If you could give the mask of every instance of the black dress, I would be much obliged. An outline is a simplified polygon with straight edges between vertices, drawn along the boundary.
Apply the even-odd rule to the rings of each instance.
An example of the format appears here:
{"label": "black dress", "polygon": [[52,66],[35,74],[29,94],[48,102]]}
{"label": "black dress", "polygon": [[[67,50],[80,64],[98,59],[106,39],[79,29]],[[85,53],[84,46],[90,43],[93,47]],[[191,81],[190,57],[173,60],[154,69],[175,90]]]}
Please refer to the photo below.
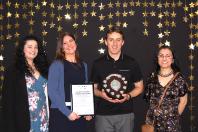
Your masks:
{"label": "black dress", "polygon": [[163,101],[160,107],[161,111],[159,115],[154,115],[154,111],[159,102],[160,99],[163,93],[165,88],[164,87],[160,85],[157,74],[155,74],[153,73],[148,79],[146,85],[144,98],[149,102],[149,108],[147,112],[147,116],[146,123],[151,125],[154,120],[155,130],[157,132],[181,132],[181,127],[179,121],[180,117],[178,111],[178,106],[180,97],[184,96],[187,92],[187,84],[180,72],[179,74],[170,85],[168,88],[163,100]]}

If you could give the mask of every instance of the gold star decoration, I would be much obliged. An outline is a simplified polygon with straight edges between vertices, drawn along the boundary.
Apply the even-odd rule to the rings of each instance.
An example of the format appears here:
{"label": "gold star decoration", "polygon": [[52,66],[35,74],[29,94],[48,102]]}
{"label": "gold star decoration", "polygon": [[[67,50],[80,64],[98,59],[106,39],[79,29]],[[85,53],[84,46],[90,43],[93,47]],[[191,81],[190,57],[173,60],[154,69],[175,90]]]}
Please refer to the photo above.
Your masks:
{"label": "gold star decoration", "polygon": [[174,8],[176,7],[176,5],[174,1],[171,3],[171,7]]}
{"label": "gold star decoration", "polygon": [[183,3],[179,0],[177,4],[178,7],[181,7]]}
{"label": "gold star decoration", "polygon": [[62,19],[63,18],[59,15],[57,18],[57,21],[61,21]]}
{"label": "gold star decoration", "polygon": [[189,4],[190,8],[194,8],[195,4],[192,2]]}
{"label": "gold star decoration", "polygon": [[194,56],[192,54],[188,56],[189,60],[191,60],[191,62],[194,58]]}
{"label": "gold star decoration", "polygon": [[17,21],[15,24],[14,24],[16,29],[18,29],[20,25]]}
{"label": "gold star decoration", "polygon": [[103,44],[104,42],[104,38],[103,37],[99,40],[99,44]]}
{"label": "gold star decoration", "polygon": [[65,6],[66,9],[70,9],[71,6],[68,2]]}
{"label": "gold star decoration", "polygon": [[40,10],[40,7],[38,3],[35,7],[37,9],[35,10]]}
{"label": "gold star decoration", "polygon": [[42,32],[43,37],[44,36],[46,36],[48,32],[47,33],[44,29]]}
{"label": "gold star decoration", "polygon": [[120,7],[121,3],[118,1],[115,3],[116,7]]}
{"label": "gold star decoration", "polygon": [[91,7],[95,7],[97,3],[93,0],[91,3]]}
{"label": "gold star decoration", "polygon": [[50,14],[50,18],[54,18],[55,16],[54,12],[51,12]]}
{"label": "gold star decoration", "polygon": [[63,6],[59,4],[57,7],[58,11],[61,11],[63,7]]}
{"label": "gold star decoration", "polygon": [[73,5],[74,9],[78,9],[79,5],[76,3]]}
{"label": "gold star decoration", "polygon": [[102,21],[103,21],[105,17],[102,13],[99,17],[99,20]]}
{"label": "gold star decoration", "polygon": [[127,17],[127,13],[128,14],[125,10],[122,14],[123,17]]}
{"label": "gold star decoration", "polygon": [[164,15],[160,12],[158,15],[158,18],[161,19],[162,19]]}
{"label": "gold star decoration", "polygon": [[155,5],[155,2],[153,1],[152,1],[148,4],[152,7],[156,6]]}
{"label": "gold star decoration", "polygon": [[77,29],[78,28],[78,24],[75,22],[72,26],[75,28],[73,29]]}
{"label": "gold star decoration", "polygon": [[3,4],[0,3],[0,10],[3,10]]}
{"label": "gold star decoration", "polygon": [[148,25],[148,21],[145,20],[143,23],[143,24],[146,28]]}
{"label": "gold star decoration", "polygon": [[163,33],[159,33],[158,36],[158,38],[163,38],[164,34],[163,36]]}
{"label": "gold star decoration", "polygon": [[144,17],[148,16],[148,14],[145,10],[142,14],[143,14],[143,18]]}
{"label": "gold star decoration", "polygon": [[164,13],[164,14],[167,18],[169,16],[169,12],[166,10]]}
{"label": "gold star decoration", "polygon": [[7,14],[7,18],[10,18],[12,15],[12,13],[8,11]]}
{"label": "gold star decoration", "polygon": [[99,25],[99,30],[102,31],[104,31],[105,28],[102,24],[100,27]]}
{"label": "gold star decoration", "polygon": [[128,25],[127,22],[124,22],[123,24],[123,28],[127,28]]}
{"label": "gold star decoration", "polygon": [[87,36],[88,34],[88,32],[84,29],[82,33],[83,37]]}
{"label": "gold star decoration", "polygon": [[48,5],[50,5],[50,8],[55,8],[55,6],[53,2],[52,2]]}
{"label": "gold star decoration", "polygon": [[113,26],[111,22],[109,25],[108,23],[108,27],[110,30]]}
{"label": "gold star decoration", "polygon": [[6,26],[7,30],[11,29],[12,26],[9,22]]}
{"label": "gold star decoration", "polygon": [[83,26],[87,26],[88,22],[84,19],[82,23]]}
{"label": "gold star decoration", "polygon": [[42,26],[45,27],[46,27],[48,22],[46,21],[42,21]]}
{"label": "gold star decoration", "polygon": [[108,14],[108,18],[111,19],[113,18],[113,14],[111,12]]}
{"label": "gold star decoration", "polygon": [[35,12],[34,12],[31,10],[28,12],[30,16],[34,16]]}
{"label": "gold star decoration", "polygon": [[169,30],[165,30],[164,33],[165,36],[169,36],[170,32]]}
{"label": "gold star decoration", "polygon": [[165,26],[169,26],[170,24],[170,22],[166,19],[164,22],[164,24]]}
{"label": "gold star decoration", "polygon": [[145,1],[142,3],[143,7],[148,7],[148,3]]}
{"label": "gold star decoration", "polygon": [[22,16],[23,19],[27,19],[27,14],[23,13]]}
{"label": "gold star decoration", "polygon": [[171,23],[171,27],[176,27],[176,24],[173,20]]}
{"label": "gold star decoration", "polygon": [[43,6],[46,6],[47,4],[47,2],[45,0],[41,2]]}
{"label": "gold star decoration", "polygon": [[139,0],[136,2],[135,2],[137,7],[140,7],[141,4]]}
{"label": "gold star decoration", "polygon": [[192,75],[190,75],[189,78],[190,81],[193,81],[194,80],[194,76]]}
{"label": "gold star decoration", "polygon": [[163,26],[164,25],[160,22],[157,24],[158,28],[162,28]]}
{"label": "gold star decoration", "polygon": [[29,7],[33,7],[34,5],[35,4],[31,1],[32,2],[28,2]]}
{"label": "gold star decoration", "polygon": [[156,12],[153,11],[153,9],[150,13],[151,16],[156,16]]}
{"label": "gold star decoration", "polygon": [[93,9],[91,13],[90,13],[92,17],[96,16],[96,13]]}
{"label": "gold star decoration", "polygon": [[130,1],[129,4],[131,7],[135,6],[135,2],[134,1]]}
{"label": "gold star decoration", "polygon": [[161,2],[160,1],[157,5],[158,8],[162,8],[162,6],[163,6]]}
{"label": "gold star decoration", "polygon": [[[4,71],[5,70],[4,66],[1,65],[0,67],[0,71]],[[1,54],[0,58],[2,56]]]}
{"label": "gold star decoration", "polygon": [[120,16],[120,12],[119,11],[115,11],[117,12],[115,13],[118,18]]}
{"label": "gold star decoration", "polygon": [[171,5],[170,4],[167,0],[164,4],[164,7],[167,8]]}
{"label": "gold star decoration", "polygon": [[64,15],[66,20],[70,20],[71,19],[71,15],[68,13],[67,13]]}
{"label": "gold star decoration", "polygon": [[100,10],[103,10],[105,6],[105,5],[102,4],[104,3],[100,3],[100,5],[98,6]]}
{"label": "gold star decoration", "polygon": [[119,21],[117,21],[116,24],[116,26],[120,27],[121,26],[121,22]]}
{"label": "gold star decoration", "polygon": [[17,32],[15,32],[14,36],[16,37],[14,38],[19,38],[19,35],[21,35]]}
{"label": "gold star decoration", "polygon": [[11,6],[11,2],[8,0],[6,3],[6,4],[9,8]]}
{"label": "gold star decoration", "polygon": [[3,41],[5,39],[3,35],[0,35],[0,40]]}
{"label": "gold star decoration", "polygon": [[61,29],[63,29],[61,25],[58,25],[57,30],[59,32],[63,30]]}
{"label": "gold star decoration", "polygon": [[85,2],[85,0],[81,3],[82,5],[82,7],[86,8],[88,4],[89,3]]}
{"label": "gold star decoration", "polygon": [[14,4],[14,6],[17,10],[18,9],[20,4],[17,2]]}
{"label": "gold star decoration", "polygon": [[187,12],[188,10],[188,6],[185,5],[184,7],[184,11]]}
{"label": "gold star decoration", "polygon": [[127,2],[123,2],[123,8],[127,8],[128,6]]}
{"label": "gold star decoration", "polygon": [[41,13],[43,17],[46,17],[47,13],[45,10]]}
{"label": "gold star decoration", "polygon": [[54,28],[55,24],[54,25],[53,21],[49,24],[50,26],[50,28]]}
{"label": "gold star decoration", "polygon": [[174,18],[176,17],[176,13],[174,11],[171,13],[171,17]]}
{"label": "gold star decoration", "polygon": [[27,9],[27,5],[24,3],[23,2],[22,7],[23,9]]}
{"label": "gold star decoration", "polygon": [[129,13],[130,16],[134,16],[135,12],[136,11],[130,10]]}
{"label": "gold star decoration", "polygon": [[29,25],[34,25],[34,23],[35,21],[31,19],[29,21]]}
{"label": "gold star decoration", "polygon": [[82,12],[83,17],[87,17],[88,13],[85,11]]}
{"label": "gold star decoration", "polygon": [[113,8],[113,5],[111,1],[107,4],[108,6],[108,8]]}
{"label": "gold star decoration", "polygon": [[144,36],[148,36],[148,30],[146,29],[145,28],[143,32]]}
{"label": "gold star decoration", "polygon": [[7,34],[6,37],[7,40],[9,40],[13,37],[12,36],[11,34]]}

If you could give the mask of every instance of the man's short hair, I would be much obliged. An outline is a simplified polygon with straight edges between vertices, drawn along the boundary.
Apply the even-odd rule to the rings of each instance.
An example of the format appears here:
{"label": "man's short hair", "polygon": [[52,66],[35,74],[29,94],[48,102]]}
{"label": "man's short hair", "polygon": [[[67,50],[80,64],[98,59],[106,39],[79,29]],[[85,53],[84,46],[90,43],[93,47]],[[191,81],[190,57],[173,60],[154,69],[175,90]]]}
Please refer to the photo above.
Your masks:
{"label": "man's short hair", "polygon": [[108,30],[105,36],[105,39],[107,39],[108,34],[110,34],[114,32],[121,34],[124,41],[124,34],[122,30],[117,26],[114,26]]}

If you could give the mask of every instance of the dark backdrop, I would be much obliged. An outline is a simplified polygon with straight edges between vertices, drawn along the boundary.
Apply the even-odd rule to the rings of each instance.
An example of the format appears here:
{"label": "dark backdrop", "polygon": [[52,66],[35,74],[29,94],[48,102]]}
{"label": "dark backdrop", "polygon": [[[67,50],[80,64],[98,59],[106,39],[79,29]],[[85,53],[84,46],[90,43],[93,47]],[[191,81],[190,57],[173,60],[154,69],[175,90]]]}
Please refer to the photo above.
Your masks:
{"label": "dark backdrop", "polygon": [[[121,1],[121,7],[117,7],[113,4],[113,8],[108,8],[108,3],[111,2],[113,3],[118,1],[112,0],[102,0],[94,1],[97,3],[96,7],[92,7],[90,3],[93,0],[86,0],[88,3],[87,7],[82,7],[83,0],[76,0],[76,2],[79,6],[76,10],[79,16],[78,19],[65,20],[64,16],[67,12],[74,14],[75,10],[73,6],[69,9],[65,8],[66,1],[54,1],[55,8],[51,8],[49,4],[53,2],[52,0],[48,2],[46,6],[43,5],[43,1],[35,2],[33,0],[34,6],[29,6],[31,5],[30,1],[10,1],[11,5],[6,4],[7,1],[1,1],[3,8],[0,13],[5,17],[0,20],[2,28],[1,33],[4,37],[1,41],[1,55],[3,55],[4,59],[0,61],[1,66],[6,67],[11,64],[14,60],[15,46],[20,38],[28,34],[31,28],[32,28],[35,34],[43,40],[47,55],[51,62],[54,58],[56,46],[56,41],[59,33],[57,28],[59,24],[63,29],[61,30],[77,34],[77,42],[81,58],[87,62],[89,67],[89,75],[90,73],[93,60],[102,55],[98,51],[98,49],[102,48],[106,49],[104,45],[99,43],[99,40],[104,36],[110,22],[111,21],[114,25],[119,19],[122,23],[127,22],[128,26],[126,27],[120,26],[122,27],[126,37],[123,51],[137,60],[140,65],[144,78],[144,80],[153,69],[153,59],[160,42],[170,41],[171,47],[175,50],[176,56],[179,61],[180,67],[190,86],[194,86],[194,90],[189,91],[189,97],[188,104],[181,118],[183,132],[196,132],[198,124],[197,121],[197,107],[198,94],[197,90],[198,82],[198,58],[197,47],[195,46],[194,50],[189,50],[189,46],[192,42],[196,46],[197,37],[189,38],[190,32],[197,33],[197,27],[189,28],[190,23],[197,25],[197,16],[190,18],[189,15],[192,11],[196,12],[197,5],[191,8],[189,4],[196,1],[187,1],[186,5],[189,9],[186,13],[184,9],[185,5],[185,1],[181,6],[171,7],[171,3],[169,7],[162,6],[161,11],[157,6],[160,2],[159,0],[155,1],[155,7],[150,6],[146,7],[142,6],[144,1],[140,0],[141,5],[130,6],[131,0],[125,0]],[[140,132],[140,125],[143,124],[146,111],[147,105],[143,100],[141,95],[134,99],[135,125],[135,132]],[[161,21],[164,25],[165,17],[159,19],[158,14],[167,10],[170,12],[175,11],[176,17],[167,17],[170,22],[174,20],[177,27],[165,26],[158,28],[157,24]],[[115,12],[119,10],[122,14],[125,11],[128,12],[132,10],[135,11],[134,17],[129,15],[129,14],[125,17],[121,15],[119,18],[115,16]],[[158,34],[165,31],[166,29],[170,31],[170,35],[162,38],[158,38]],[[145,12],[145,8],[147,12],[156,11],[156,16],[151,17],[150,15],[144,17],[142,13]],[[91,16],[90,12],[94,9],[97,13],[96,17]],[[102,14],[106,16],[105,20],[99,20],[98,16]],[[89,124],[90,132],[93,132],[93,120]],[[146,18],[149,23],[147,28],[142,24]],[[107,16],[111,11],[114,15],[113,19],[109,19]],[[79,25],[80,26],[76,29],[72,26],[76,20]],[[183,19],[185,12],[189,20],[184,23]],[[50,28],[50,23],[52,19],[55,24],[55,28]],[[145,28],[149,31],[149,35],[145,36],[143,32]],[[98,7],[102,3],[106,6],[101,11]],[[85,29],[89,35],[83,37],[82,33]],[[100,31],[99,27],[103,24],[105,28],[104,31]],[[71,5],[75,4],[75,0],[67,0]],[[17,11],[21,14],[19,18],[14,17]],[[50,14],[54,10],[55,17],[51,19]],[[83,26],[82,23],[83,20],[87,20],[88,24]],[[20,24],[20,28],[15,28],[16,21]],[[192,61],[188,60],[190,55],[195,56]],[[63,5],[62,9],[58,11],[58,4]],[[16,2],[20,3],[19,8],[14,7]],[[86,18],[82,14],[86,10],[88,14]],[[32,26],[29,22],[32,18],[35,22]],[[42,15],[43,11],[48,12],[46,17]],[[57,20],[58,15],[63,17],[61,21]],[[8,12],[13,13],[11,17],[6,16]],[[38,4],[41,7],[38,11],[35,6]],[[123,7],[124,2],[128,3],[128,7]],[[195,79],[189,79],[189,75],[193,75]],[[42,25],[43,20],[47,22],[46,26]],[[27,14],[27,18],[21,17],[25,13]],[[12,28],[7,28],[7,24],[11,24]],[[30,12],[31,10],[35,12],[31,17]],[[5,38],[11,33],[12,38]],[[26,10],[22,5],[25,3],[27,6]],[[16,32],[20,33],[19,37],[16,37]],[[190,65],[194,66],[194,70],[190,69]],[[45,35],[42,33],[44,30],[48,33]],[[3,75],[3,70],[1,70],[1,75]],[[138,2],[138,0],[134,0],[134,2]],[[163,5],[166,1],[162,1]],[[1,78],[1,86],[3,80]],[[169,1],[167,2],[172,3],[173,1]],[[147,0],[146,0],[146,2],[152,2]],[[175,3],[180,2],[176,0]]]}

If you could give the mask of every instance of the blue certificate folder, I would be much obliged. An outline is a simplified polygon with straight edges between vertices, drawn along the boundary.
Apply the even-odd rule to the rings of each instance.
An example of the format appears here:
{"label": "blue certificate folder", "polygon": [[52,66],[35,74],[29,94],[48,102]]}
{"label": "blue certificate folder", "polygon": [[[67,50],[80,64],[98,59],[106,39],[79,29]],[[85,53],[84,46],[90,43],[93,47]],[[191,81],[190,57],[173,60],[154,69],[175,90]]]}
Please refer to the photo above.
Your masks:
{"label": "blue certificate folder", "polygon": [[94,115],[94,91],[93,84],[72,84],[71,87],[71,110],[77,114],[82,116],[83,115]]}

